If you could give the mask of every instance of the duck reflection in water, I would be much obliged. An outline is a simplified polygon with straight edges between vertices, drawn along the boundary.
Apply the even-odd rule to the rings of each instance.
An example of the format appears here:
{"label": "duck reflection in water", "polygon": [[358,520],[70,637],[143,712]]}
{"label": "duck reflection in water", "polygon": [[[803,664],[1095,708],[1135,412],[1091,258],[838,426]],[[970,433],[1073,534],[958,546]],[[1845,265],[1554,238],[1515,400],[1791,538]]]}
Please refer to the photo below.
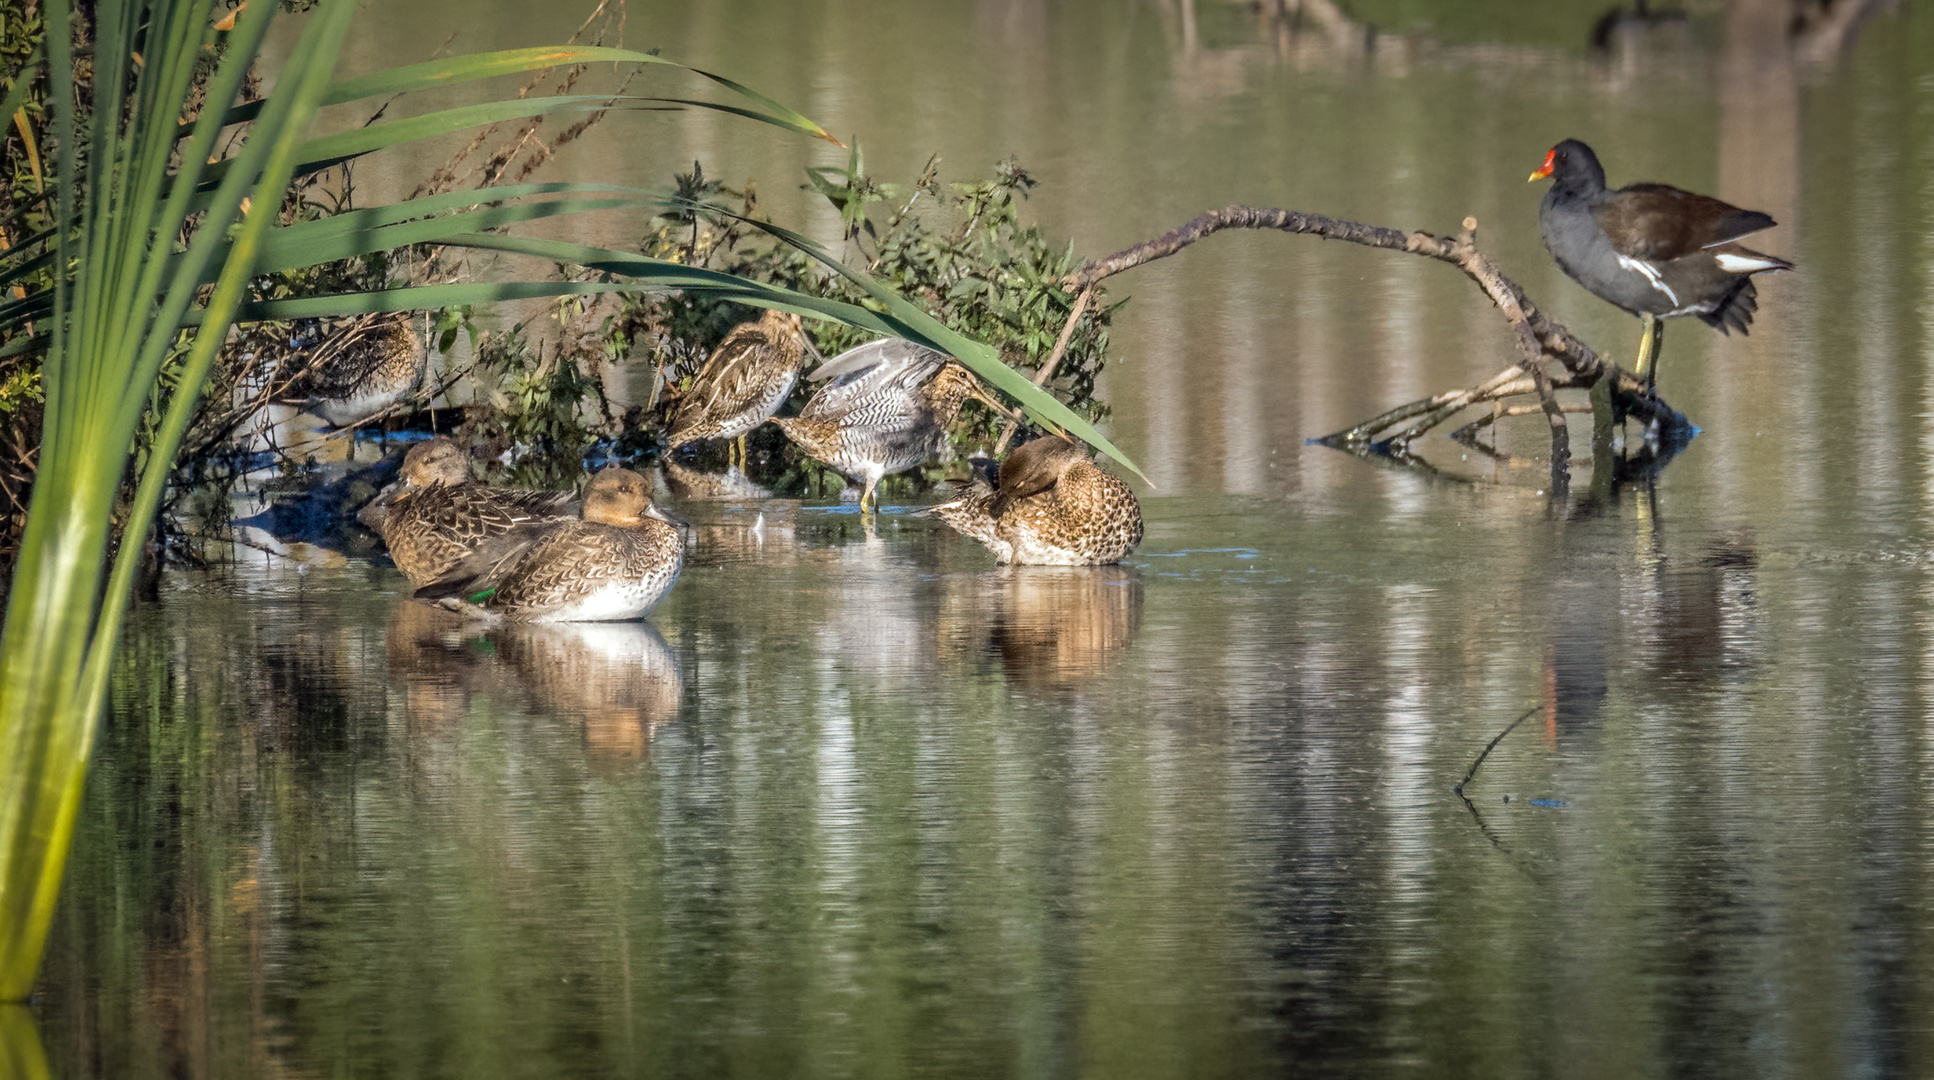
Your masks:
{"label": "duck reflection in water", "polygon": [[668,593],[684,564],[684,540],[677,525],[651,502],[650,482],[638,473],[614,466],[598,472],[586,489],[582,518],[529,523],[489,539],[438,579],[417,590],[415,595],[472,616],[534,622],[585,622],[640,619]]}
{"label": "duck reflection in water", "polygon": [[475,623],[466,623],[448,611],[422,604],[397,604],[388,626],[387,656],[392,679],[399,681],[413,728],[423,737],[442,740],[461,732],[480,698],[579,724],[587,756],[609,764],[626,764],[646,758],[656,728],[677,716],[683,701],[682,673],[675,653],[648,622],[539,624],[500,622],[478,636]]}
{"label": "duck reflection in water", "polygon": [[1137,569],[1112,565],[1095,567],[1015,567],[948,579],[949,590],[941,604],[942,653],[960,662],[995,662],[1007,679],[1024,688],[1047,690],[1065,688],[1102,675],[1139,634],[1144,591]]}
{"label": "duck reflection in water", "polygon": [[419,729],[431,730],[460,724],[469,711],[472,695],[490,688],[495,678],[491,671],[491,656],[470,646],[465,623],[452,613],[429,605],[401,601],[392,607],[386,629],[386,658],[393,689],[400,689],[411,724]]}
{"label": "duck reflection in water", "polygon": [[682,676],[675,654],[651,624],[637,621],[621,623],[505,624],[491,630],[486,639],[515,673],[533,708],[580,721],[587,756],[612,765],[638,762],[648,756],[652,737],[657,728],[677,715],[682,704]]}

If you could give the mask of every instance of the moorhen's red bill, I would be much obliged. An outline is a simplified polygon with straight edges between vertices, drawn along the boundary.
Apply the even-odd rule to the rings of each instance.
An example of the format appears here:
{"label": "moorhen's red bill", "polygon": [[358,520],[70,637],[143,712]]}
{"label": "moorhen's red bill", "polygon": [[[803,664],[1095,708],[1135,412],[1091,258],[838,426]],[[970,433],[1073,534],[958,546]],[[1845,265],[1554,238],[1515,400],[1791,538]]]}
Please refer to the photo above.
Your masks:
{"label": "moorhen's red bill", "polygon": [[1642,318],[1644,329],[1636,372],[1653,385],[1662,318],[1691,314],[1720,331],[1746,333],[1757,306],[1754,274],[1794,268],[1789,261],[1743,248],[1736,241],[1776,225],[1770,216],[1663,184],[1641,183],[1609,191],[1600,162],[1588,145],[1570,138],[1552,148],[1531,180],[1554,178],[1540,207],[1539,224],[1545,245],[1565,273],[1596,296]]}

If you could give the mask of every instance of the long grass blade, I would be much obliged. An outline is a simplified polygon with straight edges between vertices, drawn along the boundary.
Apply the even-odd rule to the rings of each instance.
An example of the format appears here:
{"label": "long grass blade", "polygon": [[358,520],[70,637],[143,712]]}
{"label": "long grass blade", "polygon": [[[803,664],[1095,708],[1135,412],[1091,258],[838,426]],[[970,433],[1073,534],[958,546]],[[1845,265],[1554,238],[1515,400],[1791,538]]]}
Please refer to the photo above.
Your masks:
{"label": "long grass blade", "polygon": [[885,335],[899,335],[901,326],[865,308],[721,275],[687,278],[666,274],[662,279],[615,282],[561,281],[473,282],[314,296],[248,303],[237,311],[238,321],[331,317],[569,296],[605,295],[657,291],[699,292],[743,304],[789,311],[808,317],[837,320]]}
{"label": "long grass blade", "polygon": [[[51,335],[53,352],[43,367],[44,399],[41,465],[8,601],[7,629],[0,647],[0,821],[0,1001],[21,1001],[30,989],[66,849],[64,828],[71,823],[76,732],[87,724],[87,715],[75,717],[75,688],[92,626],[92,595],[79,595],[84,584],[96,581],[108,523],[91,512],[111,497],[77,453],[48,458],[46,444],[67,445],[83,434],[90,407],[84,364],[64,362],[82,338],[66,320],[55,320]],[[77,125],[71,100],[55,94],[52,99],[58,219],[73,221],[80,210]],[[73,22],[68,0],[53,0],[45,10],[49,78],[56,87],[73,86]],[[84,301],[87,292],[59,273],[53,286],[60,311]],[[119,25],[103,19],[95,35],[104,56],[112,56]],[[54,240],[63,267],[78,252],[72,236],[64,230]]]}
{"label": "long grass blade", "polygon": [[[727,88],[758,104],[765,111],[754,118],[844,146],[812,120],[768,97],[727,78],[648,53],[602,46],[541,46],[434,60],[354,77],[333,84],[323,102],[325,107],[368,98],[391,96],[550,67],[601,62],[661,65],[701,76]],[[224,121],[231,124],[253,119],[260,103],[249,103],[230,110]]]}
{"label": "long grass blade", "polygon": [[350,210],[279,228],[265,241],[265,251],[282,244],[299,242],[303,238],[324,238],[339,233],[351,233],[473,208],[508,204],[538,196],[604,196],[635,201],[650,198],[650,192],[620,185],[571,182],[551,182],[460,190],[442,194],[422,196],[402,202]]}
{"label": "long grass blade", "polygon": [[27,1005],[0,1003],[0,1075],[19,1080],[41,1080],[53,1076],[42,1045],[33,1014]]}
{"label": "long grass blade", "polygon": [[[382,225],[367,224],[346,228],[335,225],[336,217],[275,230],[264,242],[256,269],[258,273],[271,273],[420,244],[438,243],[516,224],[565,215],[634,208],[645,204],[641,198],[584,199],[561,198],[513,205],[485,207]],[[373,222],[382,215],[371,215],[366,221]]]}
{"label": "long grass blade", "polygon": [[32,85],[45,65],[44,44],[36,44],[13,77],[4,97],[0,97],[0,123],[9,122],[16,112],[25,104]]}
{"label": "long grass blade", "polygon": [[[258,131],[272,136],[258,141],[266,144],[251,202],[255,209],[245,214],[204,311],[204,321],[185,360],[181,382],[162,417],[125,526],[127,536],[144,537],[150,529],[178,449],[192,418],[195,403],[235,312],[244,301],[262,241],[274,221],[274,207],[290,181],[299,155],[299,132],[308,125],[327,87],[331,66],[354,15],[354,4],[338,3],[322,6],[307,28],[293,58],[282,72],[277,94],[263,114]],[[119,626],[141,558],[137,545],[124,544],[117,556],[100,615],[104,625]],[[114,642],[112,634],[96,638],[88,656],[86,689],[97,696],[105,692]],[[201,281],[185,267],[170,284],[170,293],[195,294]],[[239,197],[233,209],[218,203],[217,210],[239,211]],[[172,324],[160,324],[158,331],[172,334]]]}
{"label": "long grass blade", "polygon": [[[561,112],[592,111],[609,106],[613,98],[586,95],[566,95],[535,99],[500,101],[469,105],[389,122],[362,127],[310,140],[299,148],[297,174],[304,175],[383,149],[479,126]],[[208,167],[203,176],[204,188],[220,180],[233,165],[225,160]]]}
{"label": "long grass blade", "polygon": [[[844,266],[810,239],[771,224],[741,218],[800,248],[862,287],[884,309],[877,312],[793,293],[771,304],[749,299],[747,303],[809,313],[818,313],[921,342],[958,358],[978,375],[1010,397],[1043,426],[1069,431],[1103,452],[1146,481],[1140,469],[1095,428],[1025,376],[1004,365],[993,348],[964,336],[867,276]],[[483,247],[581,264],[610,273],[643,278],[662,283],[697,279],[711,272],[634,254],[536,238],[500,236],[445,240],[454,246]],[[866,312],[865,321],[849,318],[846,312]]]}
{"label": "long grass blade", "polygon": [[[258,272],[269,273],[390,249],[406,244],[436,242],[437,229],[426,227],[420,239],[408,237],[385,244],[370,241],[375,229],[442,216],[454,224],[448,227],[453,234],[482,227],[473,218],[461,219],[449,211],[465,211],[542,195],[611,195],[610,200],[562,199],[532,205],[527,211],[504,211],[496,226],[559,215],[647,205],[654,196],[644,190],[617,185],[555,182],[460,191],[351,211],[273,229],[264,242]],[[0,302],[0,330],[10,330],[42,318],[52,309],[52,297],[45,291]],[[54,253],[49,247],[36,257],[0,272],[0,288],[53,264]],[[16,354],[0,350],[0,357]]]}
{"label": "long grass blade", "polygon": [[[231,250],[223,230],[204,225],[196,233],[179,262],[159,255],[143,261],[142,289],[125,299],[123,311],[145,310],[158,296],[159,304],[137,349],[127,351],[138,358],[131,370],[127,392],[121,396],[116,418],[132,436],[149,401],[150,390],[174,344],[175,331],[187,310],[199,299],[193,288],[181,289],[175,282],[184,277],[199,284],[205,280],[205,271]],[[245,139],[238,154],[221,163],[223,178],[205,208],[210,221],[233,222],[272,152],[307,127],[307,118],[287,115],[286,95],[273,96],[259,126],[290,125],[294,128],[271,127],[272,138]],[[143,235],[173,236],[195,204],[189,193],[195,188],[194,175],[214,171],[216,166],[204,166],[205,156],[183,156],[182,174],[178,176],[166,204],[164,218],[139,224]],[[235,33],[252,49],[266,36],[268,18],[246,8]],[[241,76],[232,69],[254,53],[231,49],[211,85],[216,89],[241,88]],[[211,120],[206,131],[199,124],[186,149],[191,153],[203,146],[212,147],[216,133]],[[296,55],[281,78],[287,79],[306,71],[314,58]],[[279,205],[280,193],[274,194],[268,207]]]}
{"label": "long grass blade", "polygon": [[[718,111],[755,120],[800,133],[826,139],[844,148],[844,144],[833,138],[810,121],[801,120],[797,121],[764,113],[752,108],[696,99],[669,97],[644,97],[636,100]],[[653,107],[620,103],[613,108],[625,109],[648,108]]]}
{"label": "long grass blade", "polygon": [[[478,126],[560,112],[631,108],[654,108],[663,103],[722,111],[843,145],[809,119],[727,79],[644,54],[607,49],[632,61],[670,64],[728,86],[758,101],[767,111],[700,100],[622,95],[567,95],[476,104],[358,128],[313,140],[302,149],[297,175],[305,175],[386,147]],[[443,85],[424,76],[401,79],[370,77],[354,86],[358,96]],[[219,178],[226,165],[219,163],[208,173],[210,179]],[[495,68],[488,55],[479,63],[482,68]]]}
{"label": "long grass blade", "polygon": [[[193,290],[164,289],[164,282],[182,274],[203,282],[207,271],[228,249],[221,229],[200,228],[185,253],[176,259],[158,251],[143,260],[139,285],[124,301],[126,311],[143,310],[159,296],[160,306],[137,351],[128,350],[136,359],[118,414],[131,434],[147,404],[148,391],[173,345],[174,328],[197,298]],[[198,205],[193,177],[211,155],[222,130],[210,108],[196,124],[181,151],[182,168],[164,201],[150,199],[144,206],[162,205],[154,220],[140,223],[144,236],[165,237],[177,235]],[[241,92],[247,77],[247,58],[254,56],[266,37],[272,16],[246,10],[231,38],[229,52],[209,82],[208,94],[234,96]],[[243,171],[200,204],[214,221],[232,220],[248,190],[249,174]],[[249,139],[229,167],[258,168],[269,152],[266,139]],[[173,143],[153,147],[151,153],[163,164],[173,159]],[[194,10],[189,13],[199,27],[207,27],[207,11]]]}
{"label": "long grass blade", "polygon": [[[180,176],[168,179],[179,115],[198,48],[206,36],[212,0],[104,0],[95,7],[93,100],[84,126],[66,97],[53,95],[58,203],[50,348],[41,368],[47,392],[39,467],[0,644],[0,883],[0,1000],[19,1000],[30,990],[72,833],[89,751],[102,707],[107,668],[158,487],[145,482],[165,475],[173,453],[169,412],[148,461],[109,589],[100,589],[112,513],[141,413],[180,313],[195,301],[200,259],[227,246],[221,227],[252,189],[264,210],[241,227],[230,276],[217,283],[213,297],[231,310],[244,291],[250,254],[245,245],[270,223],[284,189],[292,150],[326,82],[336,43],[325,40],[292,62],[283,84],[289,94],[305,87],[306,113],[274,104],[262,115],[284,149],[268,186],[252,186],[242,165],[212,202],[211,218],[181,260],[169,254],[202,155],[185,154]],[[56,87],[73,86],[73,0],[50,0],[47,6],[49,73]],[[231,51],[206,89],[238,88],[253,48]],[[277,6],[258,3],[243,16],[243,42],[258,42]],[[354,5],[325,3],[314,22],[341,31]],[[227,312],[217,305],[203,349],[211,357]],[[181,280],[158,298],[160,264],[173,264]],[[267,162],[270,156],[249,141],[241,156]],[[193,405],[191,391],[176,394],[182,410]],[[168,182],[175,194],[158,198]]]}

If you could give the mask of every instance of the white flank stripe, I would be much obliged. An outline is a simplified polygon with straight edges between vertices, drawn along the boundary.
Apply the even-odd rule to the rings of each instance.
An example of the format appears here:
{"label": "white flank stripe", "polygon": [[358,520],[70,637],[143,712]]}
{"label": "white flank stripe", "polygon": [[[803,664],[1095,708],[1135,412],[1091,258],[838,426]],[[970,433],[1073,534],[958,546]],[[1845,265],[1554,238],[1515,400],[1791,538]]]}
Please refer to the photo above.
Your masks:
{"label": "white flank stripe", "polygon": [[1645,277],[1653,288],[1664,294],[1676,309],[1679,305],[1679,300],[1675,292],[1664,283],[1656,267],[1646,262],[1619,255],[1616,260],[1624,268],[1636,271]]}

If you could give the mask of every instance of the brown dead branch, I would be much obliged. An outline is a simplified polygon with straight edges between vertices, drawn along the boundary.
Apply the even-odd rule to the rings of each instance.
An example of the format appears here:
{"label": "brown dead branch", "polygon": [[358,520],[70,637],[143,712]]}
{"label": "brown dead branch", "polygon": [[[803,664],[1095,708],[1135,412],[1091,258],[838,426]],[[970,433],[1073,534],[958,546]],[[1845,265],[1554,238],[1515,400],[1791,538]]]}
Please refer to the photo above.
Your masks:
{"label": "brown dead branch", "polygon": [[[1045,386],[1053,376],[1066,352],[1079,321],[1091,306],[1094,295],[1093,285],[1081,289],[1059,334],[1050,355],[1040,367],[1033,381],[1036,386]],[[997,458],[1006,450],[1017,430],[1017,422],[1010,420],[1004,427],[993,452]]]}
{"label": "brown dead branch", "polygon": [[[1638,378],[1605,362],[1561,325],[1543,316],[1518,285],[1500,272],[1476,247],[1476,219],[1466,218],[1457,237],[1442,237],[1279,209],[1232,206],[1203,213],[1170,233],[1091,262],[1063,282],[1064,289],[1087,293],[1106,278],[1169,256],[1210,235],[1228,229],[1272,229],[1422,256],[1451,264],[1470,277],[1513,326],[1522,356],[1495,376],[1469,387],[1410,402],[1356,425],[1312,441],[1358,453],[1405,453],[1408,443],[1470,407],[1534,393],[1552,431],[1554,478],[1563,474],[1570,454],[1564,412],[1582,410],[1561,405],[1554,396],[1558,390],[1588,390],[1603,378],[1612,378],[1616,406],[1622,414],[1665,431],[1686,431],[1686,420],[1661,400],[1646,394]],[[1085,312],[1078,303],[1070,317],[1070,326]],[[1514,416],[1531,410],[1511,408],[1504,412]]]}

